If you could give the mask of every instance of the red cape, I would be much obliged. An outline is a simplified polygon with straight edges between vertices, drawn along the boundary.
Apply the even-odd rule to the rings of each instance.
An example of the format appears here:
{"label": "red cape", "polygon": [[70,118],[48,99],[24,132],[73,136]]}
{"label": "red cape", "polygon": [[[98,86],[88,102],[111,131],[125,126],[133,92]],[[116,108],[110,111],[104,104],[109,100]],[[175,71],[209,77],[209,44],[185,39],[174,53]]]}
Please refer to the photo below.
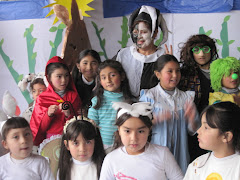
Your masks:
{"label": "red cape", "polygon": [[[32,115],[30,123],[30,126],[32,131],[34,143],[35,145],[39,145],[45,138],[46,140],[46,134],[53,135],[58,134],[62,134],[64,124],[68,119],[72,118],[74,114],[70,106],[71,114],[71,116],[67,119],[65,118],[65,114],[59,110],[53,117],[49,117],[47,111],[48,113],[48,107],[51,105],[58,105],[63,102],[68,101],[72,104],[75,113],[77,114],[79,110],[81,107],[81,101],[74,84],[72,78],[73,77],[70,77],[69,82],[66,93],[63,97],[60,97],[54,90],[50,82],[48,86],[46,91],[40,94],[36,101],[34,109]],[[46,68],[51,63],[61,63],[65,64],[61,58],[57,56],[52,57],[47,63]],[[46,69],[45,70],[45,74],[47,78],[47,76]]]}

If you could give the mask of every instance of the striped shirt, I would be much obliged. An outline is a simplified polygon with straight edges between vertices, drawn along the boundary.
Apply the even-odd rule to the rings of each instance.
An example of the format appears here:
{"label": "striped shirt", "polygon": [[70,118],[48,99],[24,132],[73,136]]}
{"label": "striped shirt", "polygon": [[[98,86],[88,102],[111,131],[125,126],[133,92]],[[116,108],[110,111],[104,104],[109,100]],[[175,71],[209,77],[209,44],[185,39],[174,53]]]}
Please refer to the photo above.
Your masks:
{"label": "striped shirt", "polygon": [[99,126],[101,135],[103,142],[104,145],[112,145],[114,141],[114,133],[117,129],[117,127],[115,125],[116,115],[117,111],[113,109],[112,105],[114,101],[115,102],[119,102],[123,101],[123,94],[121,93],[117,93],[104,90],[102,104],[100,108],[98,109],[96,109],[92,108],[96,105],[97,101],[97,97],[96,96],[92,98],[92,107],[89,108],[88,114],[88,118],[94,120],[97,125]]}

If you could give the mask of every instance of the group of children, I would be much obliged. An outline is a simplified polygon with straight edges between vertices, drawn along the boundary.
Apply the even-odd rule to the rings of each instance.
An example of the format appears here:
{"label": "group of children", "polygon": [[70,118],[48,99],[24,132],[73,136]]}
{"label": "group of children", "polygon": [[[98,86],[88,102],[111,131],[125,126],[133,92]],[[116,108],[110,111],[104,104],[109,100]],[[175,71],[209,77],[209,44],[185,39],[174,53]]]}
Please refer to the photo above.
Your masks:
{"label": "group of children", "polygon": [[[10,152],[0,158],[0,179],[53,179],[48,163],[43,157],[31,153],[33,145],[37,146],[45,139],[60,133],[62,137],[57,177],[58,180],[75,179],[98,179],[103,180],[120,179],[167,179],[171,180],[190,179],[240,179],[240,155],[240,123],[238,119],[240,112],[239,84],[240,62],[236,58],[230,57],[218,59],[216,48],[213,40],[205,35],[193,35],[184,45],[181,53],[180,62],[172,55],[168,54],[160,55],[160,51],[155,48],[151,34],[156,32],[142,20],[147,17],[145,13],[140,19],[141,24],[135,23],[133,29],[137,46],[131,59],[135,67],[131,67],[131,63],[127,64],[125,59],[134,49],[125,49],[117,56],[117,60],[106,60],[102,62],[97,52],[93,50],[84,50],[80,54],[72,73],[61,58],[57,56],[52,57],[46,64],[45,75],[48,81],[48,86],[37,91],[41,83],[32,83],[31,88],[34,99],[34,106],[29,125],[25,119],[20,117],[13,117],[1,124],[2,145]],[[199,147],[210,152],[195,159],[190,159],[192,149],[188,147],[189,139],[188,134],[197,136]],[[143,56],[137,55],[141,49],[142,54],[150,52],[148,46],[154,56],[147,54]],[[149,77],[134,77],[147,73]],[[138,57],[151,59],[138,61]],[[42,92],[36,99],[35,92]],[[140,67],[134,75],[134,68]],[[129,84],[129,77],[133,84]],[[151,7],[146,9],[151,11]]]}
{"label": "group of children", "polygon": [[[97,64],[98,68],[93,68],[89,64],[93,77],[89,79],[94,83],[96,77],[95,97],[91,100],[92,104],[88,111],[88,118],[96,123],[86,120],[77,120],[73,116],[81,114],[81,101],[68,69],[60,57],[54,57],[49,60],[46,67],[46,74],[49,84],[45,92],[42,92],[36,101],[30,124],[23,118],[15,117],[8,119],[2,127],[1,132],[3,139],[3,146],[11,152],[1,157],[0,161],[8,163],[9,167],[2,163],[0,169],[2,180],[12,176],[24,179],[53,179],[48,163],[44,158],[31,153],[33,144],[39,145],[42,140],[56,134],[62,134],[62,140],[57,179],[103,179],[182,179],[185,173],[184,179],[202,179],[208,177],[221,177],[225,179],[233,179],[239,176],[239,170],[234,172],[234,167],[240,165],[240,159],[237,153],[240,149],[240,124],[237,118],[240,114],[240,109],[237,105],[230,102],[219,102],[230,100],[223,97],[215,101],[201,113],[201,125],[200,129],[198,112],[194,104],[194,92],[189,91],[183,92],[177,88],[181,75],[179,62],[173,55],[161,55],[154,65],[154,73],[160,84],[150,89],[141,90],[140,94],[139,103],[131,103],[137,98],[132,95],[129,86],[128,79],[124,70],[119,62],[112,60],[107,60],[101,63],[94,61],[93,66]],[[213,89],[220,91],[214,93],[221,93],[231,95],[233,103],[238,90],[239,80],[239,71],[238,60],[230,57],[213,61],[210,67],[210,77],[212,71],[217,71],[217,79],[211,78]],[[187,132],[194,134],[197,130],[200,147],[212,152],[199,157],[188,166],[189,160],[187,145]],[[221,68],[217,69],[214,64],[224,60],[224,73],[220,73]],[[64,102],[70,102],[72,108],[64,109]],[[105,158],[105,149],[111,147],[111,151]],[[90,94],[87,98],[85,105],[90,104]],[[84,70],[78,78],[84,78]],[[87,110],[85,106],[84,112]]]}

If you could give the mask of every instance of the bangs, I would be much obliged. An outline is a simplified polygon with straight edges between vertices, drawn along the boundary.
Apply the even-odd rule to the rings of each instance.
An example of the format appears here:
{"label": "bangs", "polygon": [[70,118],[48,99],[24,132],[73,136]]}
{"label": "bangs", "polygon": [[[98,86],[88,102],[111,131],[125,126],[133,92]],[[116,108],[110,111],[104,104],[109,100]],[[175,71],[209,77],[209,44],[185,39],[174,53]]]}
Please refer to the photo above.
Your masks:
{"label": "bangs", "polygon": [[76,140],[79,135],[79,134],[83,134],[82,135],[85,140],[91,140],[96,138],[96,131],[94,126],[89,122],[85,120],[77,120],[70,124],[68,128],[67,129],[67,134],[66,132],[67,138],[67,140],[77,141]]}

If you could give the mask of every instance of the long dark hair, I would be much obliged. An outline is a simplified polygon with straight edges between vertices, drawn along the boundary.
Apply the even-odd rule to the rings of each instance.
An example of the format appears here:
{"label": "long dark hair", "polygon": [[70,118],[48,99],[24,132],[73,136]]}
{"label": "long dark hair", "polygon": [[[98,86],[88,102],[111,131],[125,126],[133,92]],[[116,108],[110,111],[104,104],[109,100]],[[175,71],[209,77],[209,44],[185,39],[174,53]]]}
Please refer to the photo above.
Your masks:
{"label": "long dark hair", "polygon": [[59,161],[59,179],[62,180],[71,179],[72,156],[71,156],[70,152],[66,147],[64,143],[65,139],[68,143],[69,140],[75,141],[79,135],[79,134],[83,134],[82,135],[85,140],[93,140],[93,138],[95,142],[94,151],[92,157],[92,161],[93,161],[97,168],[97,176],[99,179],[103,160],[105,156],[105,153],[101,136],[98,128],[94,126],[91,122],[84,120],[77,120],[72,122],[68,125],[66,129],[66,133],[63,133],[61,144],[61,147]]}
{"label": "long dark hair", "polygon": [[211,58],[209,63],[218,58],[218,56],[217,49],[215,44],[215,40],[204,34],[199,34],[195,35],[192,35],[183,45],[183,47],[181,47],[180,56],[180,60],[183,64],[183,68],[191,74],[194,74],[196,70],[195,70],[198,66],[194,59],[194,58],[192,50],[195,46],[203,47],[201,46],[209,46],[211,49]]}
{"label": "long dark hair", "polygon": [[[235,150],[236,151],[240,151],[240,124],[239,120],[240,112],[240,107],[237,105],[231,102],[221,102],[206,107],[202,112],[200,116],[202,119],[203,114],[206,114],[206,123],[212,128],[218,128],[220,132],[220,134],[224,134],[225,132],[229,131],[233,133],[233,142],[232,144]],[[202,168],[207,162],[211,155],[211,152],[210,152],[205,162],[198,168]]]}
{"label": "long dark hair", "polygon": [[211,105],[206,108],[205,108],[201,114],[201,118],[204,113],[206,113],[206,121],[208,125],[212,128],[218,128],[221,134],[223,134],[228,131],[232,132],[233,134],[233,146],[236,151],[240,151],[240,123],[239,119],[240,113],[240,107],[237,105],[231,102],[222,102]]}
{"label": "long dark hair", "polygon": [[[161,72],[161,71],[167,63],[172,61],[178,63],[176,64],[180,64],[178,60],[177,60],[175,56],[168,54],[164,54],[166,55],[161,55],[154,63],[154,65],[153,70],[156,71]],[[155,83],[159,81],[154,73],[151,78],[151,85],[153,88],[155,84],[156,85],[157,84]]]}
{"label": "long dark hair", "polygon": [[97,81],[96,86],[94,92],[94,94],[97,98],[97,102],[95,106],[92,108],[98,109],[100,108],[102,104],[104,88],[102,86],[100,82],[100,73],[104,68],[109,67],[113,68],[114,69],[123,77],[125,77],[123,81],[121,81],[121,84],[120,89],[123,94],[124,100],[129,102],[133,99],[135,98],[132,94],[130,89],[129,82],[124,69],[123,68],[120,62],[113,60],[106,60],[100,64],[98,70]]}
{"label": "long dark hair", "polygon": [[[146,141],[150,142],[151,141],[152,133],[152,120],[147,116],[141,116],[141,114],[138,118],[150,129],[150,133],[148,137],[148,140]],[[127,113],[125,113],[120,116],[120,117],[116,119],[116,121],[115,125],[118,127],[119,127],[126,121],[130,118],[132,117],[134,117]],[[114,142],[113,149],[117,149],[119,147],[123,146],[120,135],[119,136],[119,132],[118,129],[115,133],[115,138]]]}
{"label": "long dark hair", "polygon": [[[88,49],[86,49],[80,52],[77,60],[76,63],[80,63],[83,58],[87,56],[92,56],[99,64],[101,63],[101,59],[98,53],[99,52],[94,51],[96,50]],[[79,78],[81,73],[79,71],[76,65],[73,68],[72,73],[72,77],[75,85],[77,82],[78,78]]]}

